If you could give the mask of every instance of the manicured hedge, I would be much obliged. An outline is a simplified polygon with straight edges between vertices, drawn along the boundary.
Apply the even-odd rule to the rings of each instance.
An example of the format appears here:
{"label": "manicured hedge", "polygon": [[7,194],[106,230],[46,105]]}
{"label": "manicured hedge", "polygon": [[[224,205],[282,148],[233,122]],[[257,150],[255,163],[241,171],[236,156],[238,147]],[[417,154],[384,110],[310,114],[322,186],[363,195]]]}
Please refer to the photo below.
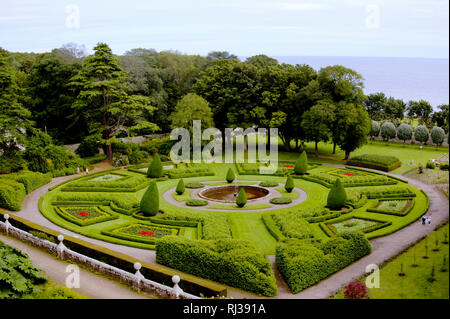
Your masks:
{"label": "manicured hedge", "polygon": [[264,181],[260,183],[259,186],[264,187],[275,187],[279,185],[279,183],[277,182],[268,181]]}
{"label": "manicured hedge", "polygon": [[271,217],[283,236],[287,238],[295,238],[300,239],[313,238],[313,233],[309,224],[302,216],[298,211],[286,211],[271,215]]}
{"label": "manicured hedge", "polygon": [[120,170],[120,168],[111,168],[113,169],[104,170],[97,172],[91,173],[86,175],[82,175],[75,177],[71,179],[66,180],[60,183],[49,188],[48,191],[51,191],[68,183],[70,183],[76,180],[82,179],[88,177],[86,176],[90,176],[92,178],[96,176],[105,174],[106,172],[110,172]]}
{"label": "manicured hedge", "polygon": [[411,198],[407,199],[403,198],[391,198],[388,200],[399,200],[403,199],[405,200],[409,200],[409,201],[406,207],[401,211],[395,211],[383,209],[377,209],[378,204],[377,202],[377,206],[371,208],[367,208],[367,212],[371,212],[385,214],[397,216],[405,216],[413,209],[415,204],[415,200]]}
{"label": "manicured hedge", "polygon": [[308,243],[296,239],[292,239],[277,246],[276,253],[276,262],[279,270],[293,293],[297,293],[306,288],[315,284],[321,280],[342,269],[357,260],[371,252],[371,247],[369,241],[361,234],[346,234],[321,243]]}
{"label": "manicured hedge", "polygon": [[[260,175],[260,167],[264,167],[266,165],[263,163],[242,163],[236,162],[235,165],[236,165],[236,169],[239,175]],[[291,170],[287,169],[288,168],[278,166],[277,170],[274,173],[270,174],[263,174],[265,175],[280,176],[284,176],[288,175]]]}
{"label": "manicured hedge", "polygon": [[187,200],[186,203],[187,206],[204,206],[208,204],[208,201],[204,200],[194,199],[189,199],[191,200]]}
{"label": "manicured hedge", "polygon": [[320,184],[330,189],[334,183],[337,179],[341,179],[341,181],[345,187],[359,187],[370,186],[393,185],[398,183],[398,182],[384,175],[359,176],[355,176],[350,178],[344,178],[336,177],[332,175],[325,173],[313,173],[315,174],[305,175],[301,177],[302,179]]}
{"label": "manicured hedge", "polygon": [[183,239],[175,237],[166,236],[157,241],[156,246],[156,262],[194,275],[265,296],[275,296],[277,292],[276,280],[272,268],[270,261],[251,244],[246,241],[233,239],[206,241],[195,241]]}
{"label": "manicured hedge", "polygon": [[[86,177],[83,179],[74,181],[66,186],[61,187],[61,191],[70,192],[135,192],[148,186],[150,182],[147,177],[136,175],[130,175],[123,173],[117,172],[110,173],[95,175],[97,176]],[[119,179],[110,181],[91,181],[92,178],[96,178],[105,175],[110,175],[108,174],[122,176]]]}
{"label": "manicured hedge", "polygon": [[[378,224],[368,227],[362,229],[357,232],[366,233],[372,232],[378,229],[386,227],[391,225],[393,223],[390,221],[381,221],[376,219],[363,217],[344,216],[346,217],[339,218],[335,220],[327,222],[325,222],[320,225],[322,230],[324,230],[328,237],[336,235],[336,231],[334,227],[333,228],[331,224],[333,224],[341,222],[352,219],[353,218],[370,221],[377,222]],[[329,230],[325,231],[325,229],[326,228]]]}
{"label": "manicured hedge", "polygon": [[401,166],[401,161],[397,157],[391,156],[382,155],[374,154],[362,154],[364,155],[355,156],[349,159],[346,164],[348,165],[364,167],[388,172],[393,170]]}
{"label": "manicured hedge", "polygon": [[[69,213],[67,212],[65,207],[55,207],[55,212],[60,216],[66,220],[79,226],[86,226],[102,222],[118,219],[119,217],[111,214],[99,208],[93,208],[97,210],[98,210],[101,215],[97,217],[93,218],[90,218],[83,220],[73,216]],[[79,208],[83,208],[80,206],[76,207]]]}
{"label": "manicured hedge", "polygon": [[[86,203],[93,203],[97,204],[100,203],[103,205],[108,205],[112,202],[119,208],[129,211],[139,207],[139,201],[133,196],[129,196],[128,192],[121,195],[114,193],[86,193],[68,192],[64,192],[60,193],[56,196],[56,201],[51,204],[69,204],[73,203],[77,204]],[[115,208],[111,207],[113,210]],[[130,214],[130,212],[127,213]]]}
{"label": "manicured hedge", "polygon": [[408,197],[416,197],[416,194],[409,189],[408,187],[404,186],[396,186],[394,187],[387,187],[365,188],[361,188],[354,191],[354,192],[359,193],[360,196],[365,195],[369,199],[389,198]]}
{"label": "manicured hedge", "polygon": [[292,199],[291,198],[283,197],[278,197],[276,198],[272,198],[270,201],[271,204],[281,205],[285,204],[289,204],[292,203]]}

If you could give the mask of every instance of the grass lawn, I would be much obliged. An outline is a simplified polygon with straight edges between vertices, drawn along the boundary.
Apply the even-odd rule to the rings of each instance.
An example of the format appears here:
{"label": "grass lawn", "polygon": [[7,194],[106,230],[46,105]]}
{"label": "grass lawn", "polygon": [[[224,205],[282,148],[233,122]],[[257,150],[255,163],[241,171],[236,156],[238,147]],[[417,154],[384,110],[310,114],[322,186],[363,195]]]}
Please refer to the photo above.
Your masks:
{"label": "grass lawn", "polygon": [[[418,243],[385,265],[380,270],[380,288],[369,288],[369,298],[374,299],[449,299],[449,245],[443,243],[445,233],[448,237],[449,225],[447,224],[429,235]],[[428,280],[431,276],[433,265],[434,270],[435,281],[431,282]],[[342,290],[333,298],[344,298]],[[403,276],[399,276],[403,264]],[[439,251],[432,251],[437,247]],[[424,259],[423,256],[428,256],[428,259]],[[436,240],[439,242],[436,247]],[[365,282],[365,277],[361,280]]]}

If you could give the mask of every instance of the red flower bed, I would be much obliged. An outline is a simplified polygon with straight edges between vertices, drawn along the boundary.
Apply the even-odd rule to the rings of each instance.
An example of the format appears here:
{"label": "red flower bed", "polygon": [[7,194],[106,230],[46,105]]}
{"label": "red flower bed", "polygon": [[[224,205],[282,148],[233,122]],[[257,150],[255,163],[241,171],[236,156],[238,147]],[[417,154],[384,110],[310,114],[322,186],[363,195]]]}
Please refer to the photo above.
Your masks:
{"label": "red flower bed", "polygon": [[142,231],[139,232],[140,235],[150,236],[154,236],[154,232],[142,230]]}
{"label": "red flower bed", "polygon": [[354,174],[350,173],[346,173],[343,175],[350,176],[356,176]]}
{"label": "red flower bed", "polygon": [[80,216],[84,217],[91,216],[89,213],[85,212],[78,212],[77,214]]}
{"label": "red flower bed", "polygon": [[283,165],[283,167],[291,168],[295,167],[292,165]]}

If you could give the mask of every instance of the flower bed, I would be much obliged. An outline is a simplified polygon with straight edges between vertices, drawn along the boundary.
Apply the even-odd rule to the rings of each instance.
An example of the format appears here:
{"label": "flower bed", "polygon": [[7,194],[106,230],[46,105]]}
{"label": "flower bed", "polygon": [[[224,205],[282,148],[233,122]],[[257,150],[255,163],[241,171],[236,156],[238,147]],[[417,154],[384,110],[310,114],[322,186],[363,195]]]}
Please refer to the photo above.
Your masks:
{"label": "flower bed", "polygon": [[66,220],[75,224],[79,226],[86,226],[115,219],[119,217],[107,212],[99,206],[76,206],[78,207],[70,206],[58,206],[54,208],[57,214]]}
{"label": "flower bed", "polygon": [[358,232],[367,233],[388,226],[392,224],[392,222],[387,222],[381,221],[374,219],[369,218],[351,217],[351,216],[328,222],[321,223],[320,226],[328,236],[341,235],[347,233],[354,233]]}
{"label": "flower bed", "polygon": [[164,226],[153,224],[129,224],[131,225],[124,226],[110,230],[104,231],[103,230],[102,234],[120,239],[127,240],[144,243],[154,244],[156,240],[165,236],[176,236],[182,234],[182,228],[174,226]]}
{"label": "flower bed", "polygon": [[392,199],[386,200],[380,199],[377,204],[373,207],[366,210],[370,212],[399,216],[404,216],[408,214],[413,208],[415,203],[414,199],[408,198],[402,199]]}
{"label": "flower bed", "polygon": [[[359,175],[355,171],[347,172],[344,170],[325,172],[314,173],[309,175],[303,176],[302,175],[302,179],[320,184],[326,187],[331,188],[337,178],[341,178],[344,187],[350,187],[373,186],[390,185],[394,185],[399,182],[384,175],[368,175],[370,174]],[[335,173],[340,171],[340,174]]]}

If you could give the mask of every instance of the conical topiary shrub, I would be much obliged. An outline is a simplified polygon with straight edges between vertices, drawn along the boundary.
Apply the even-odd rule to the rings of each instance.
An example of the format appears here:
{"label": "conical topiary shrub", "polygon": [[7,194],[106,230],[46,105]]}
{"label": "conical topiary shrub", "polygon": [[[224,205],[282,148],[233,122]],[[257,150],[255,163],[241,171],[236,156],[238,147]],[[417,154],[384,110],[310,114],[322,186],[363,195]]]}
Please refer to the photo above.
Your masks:
{"label": "conical topiary shrub", "polygon": [[241,188],[238,195],[236,199],[236,205],[239,207],[244,207],[244,206],[247,202],[247,200],[245,192],[243,188]]}
{"label": "conical topiary shrub", "polygon": [[294,183],[293,179],[291,175],[288,175],[285,185],[285,190],[289,193],[291,193],[294,188]]}
{"label": "conical topiary shrub", "polygon": [[228,173],[227,171],[226,179],[228,183],[232,183],[234,181],[235,177],[234,171],[230,168],[229,167]]}
{"label": "conical topiary shrub", "polygon": [[147,216],[153,216],[157,214],[159,210],[159,192],[155,181],[151,182],[151,183],[146,191],[143,196],[140,203],[140,209],[142,213]]}
{"label": "conical topiary shrub", "polygon": [[178,183],[176,188],[176,192],[178,195],[182,195],[184,193],[185,189],[185,185],[183,179],[180,179]]}
{"label": "conical topiary shrub", "polygon": [[306,174],[307,170],[307,156],[305,151],[302,151],[295,164],[294,169],[295,174],[299,174],[301,175]]}
{"label": "conical topiary shrub", "polygon": [[162,172],[163,170],[161,161],[159,155],[155,153],[152,162],[149,167],[147,172],[147,176],[153,178],[158,178],[162,176]]}
{"label": "conical topiary shrub", "polygon": [[338,209],[342,208],[345,204],[347,200],[347,197],[345,189],[342,183],[340,178],[337,178],[335,182],[329,192],[327,199],[327,207],[331,208],[332,209]]}

